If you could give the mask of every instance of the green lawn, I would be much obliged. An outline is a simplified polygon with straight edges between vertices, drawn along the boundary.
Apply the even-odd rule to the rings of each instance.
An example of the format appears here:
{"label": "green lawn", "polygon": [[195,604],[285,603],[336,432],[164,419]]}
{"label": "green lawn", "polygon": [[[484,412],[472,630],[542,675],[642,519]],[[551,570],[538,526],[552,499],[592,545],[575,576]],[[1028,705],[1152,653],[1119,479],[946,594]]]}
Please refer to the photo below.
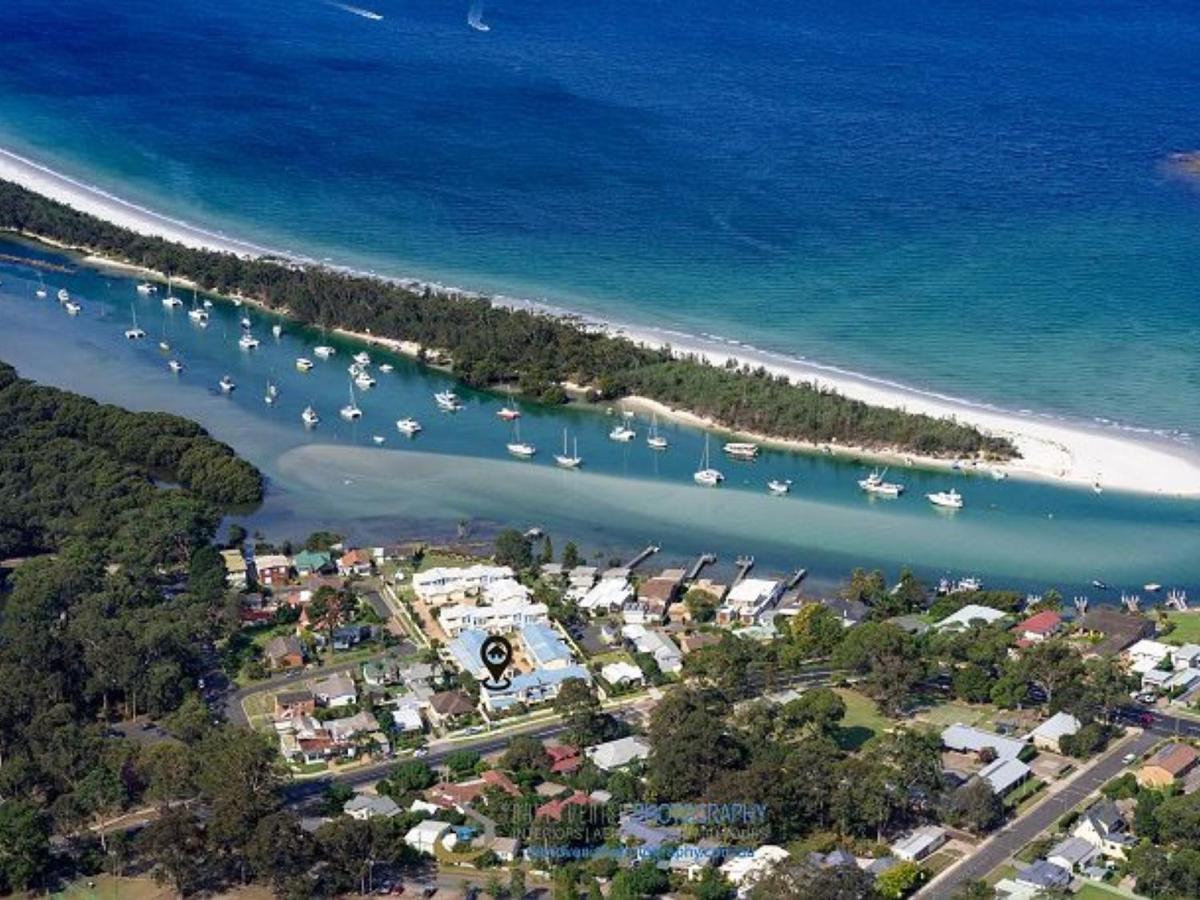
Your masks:
{"label": "green lawn", "polygon": [[1200,611],[1193,612],[1171,612],[1167,614],[1168,618],[1176,627],[1161,639],[1165,642],[1180,645],[1187,643],[1200,643]]}
{"label": "green lawn", "polygon": [[855,690],[839,687],[836,691],[846,704],[846,713],[843,719],[838,737],[839,745],[848,750],[856,750],[877,734],[890,728],[892,723],[880,713],[874,701]]}
{"label": "green lawn", "polygon": [[1082,900],[1113,900],[1113,898],[1123,898],[1127,899],[1129,895],[1123,893],[1094,882],[1085,882],[1081,887],[1073,896]]}

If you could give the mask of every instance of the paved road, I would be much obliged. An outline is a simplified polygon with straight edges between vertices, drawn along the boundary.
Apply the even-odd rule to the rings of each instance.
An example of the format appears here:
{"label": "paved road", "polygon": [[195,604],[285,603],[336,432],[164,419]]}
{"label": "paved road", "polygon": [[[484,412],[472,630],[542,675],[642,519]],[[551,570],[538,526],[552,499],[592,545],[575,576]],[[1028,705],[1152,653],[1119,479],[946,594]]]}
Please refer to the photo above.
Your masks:
{"label": "paved road", "polygon": [[1141,755],[1164,736],[1156,728],[1126,739],[1116,744],[1089,768],[1083,771],[1061,790],[1048,796],[1024,815],[1014,820],[979,846],[974,853],[929,882],[919,894],[926,897],[947,897],[964,882],[982,878],[1043,832],[1049,830],[1060,818],[1125,768],[1123,757],[1130,753]]}

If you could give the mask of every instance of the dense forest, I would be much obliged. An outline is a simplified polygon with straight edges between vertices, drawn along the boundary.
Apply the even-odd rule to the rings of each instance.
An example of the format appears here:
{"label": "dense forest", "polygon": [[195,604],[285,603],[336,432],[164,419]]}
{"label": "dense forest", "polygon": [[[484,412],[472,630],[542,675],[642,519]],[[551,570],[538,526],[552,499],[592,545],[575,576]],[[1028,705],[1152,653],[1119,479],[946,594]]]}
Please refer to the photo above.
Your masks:
{"label": "dense forest", "polygon": [[766,432],[775,437],[875,448],[892,448],[938,456],[985,455],[1004,459],[1017,455],[1011,443],[953,421],[880,408],[745,368],[713,368],[696,359],[673,360],[670,351],[643,348],[626,339],[600,334],[554,316],[499,307],[485,299],[446,295],[324,269],[193,249],[158,238],[142,236],[0,180],[0,228],[36,236],[197,282],[208,291],[246,296],[309,324],[342,328],[407,341],[450,354],[455,374],[477,388],[516,380],[524,392],[545,402],[564,402],[563,382],[591,385],[607,400],[634,392],[714,418],[729,429]]}

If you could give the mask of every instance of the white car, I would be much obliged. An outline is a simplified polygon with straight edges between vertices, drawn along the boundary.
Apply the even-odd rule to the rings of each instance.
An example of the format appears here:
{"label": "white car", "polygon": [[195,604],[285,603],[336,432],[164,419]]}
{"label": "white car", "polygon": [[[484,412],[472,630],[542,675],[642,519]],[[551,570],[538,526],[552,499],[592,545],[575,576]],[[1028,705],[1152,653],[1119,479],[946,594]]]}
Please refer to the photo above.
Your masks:
{"label": "white car", "polygon": [[1133,763],[1138,759],[1137,754],[1133,753],[1130,753],[1125,755],[1122,759],[1122,763],[1125,765],[1129,765]]}
{"label": "white car", "polygon": [[413,755],[418,758],[426,756],[429,752],[428,748],[424,747],[420,747],[415,750]]}

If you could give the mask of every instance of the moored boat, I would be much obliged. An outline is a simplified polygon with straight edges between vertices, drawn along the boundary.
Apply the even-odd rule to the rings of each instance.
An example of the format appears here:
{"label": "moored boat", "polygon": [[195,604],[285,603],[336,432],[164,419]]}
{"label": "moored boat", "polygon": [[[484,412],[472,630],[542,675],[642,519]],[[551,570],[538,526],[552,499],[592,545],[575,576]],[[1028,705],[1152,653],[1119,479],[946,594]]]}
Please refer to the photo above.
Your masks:
{"label": "moored boat", "polygon": [[956,509],[961,509],[964,505],[962,496],[955,490],[951,489],[952,490],[935,492],[927,494],[926,496],[930,503],[941,508]]}

